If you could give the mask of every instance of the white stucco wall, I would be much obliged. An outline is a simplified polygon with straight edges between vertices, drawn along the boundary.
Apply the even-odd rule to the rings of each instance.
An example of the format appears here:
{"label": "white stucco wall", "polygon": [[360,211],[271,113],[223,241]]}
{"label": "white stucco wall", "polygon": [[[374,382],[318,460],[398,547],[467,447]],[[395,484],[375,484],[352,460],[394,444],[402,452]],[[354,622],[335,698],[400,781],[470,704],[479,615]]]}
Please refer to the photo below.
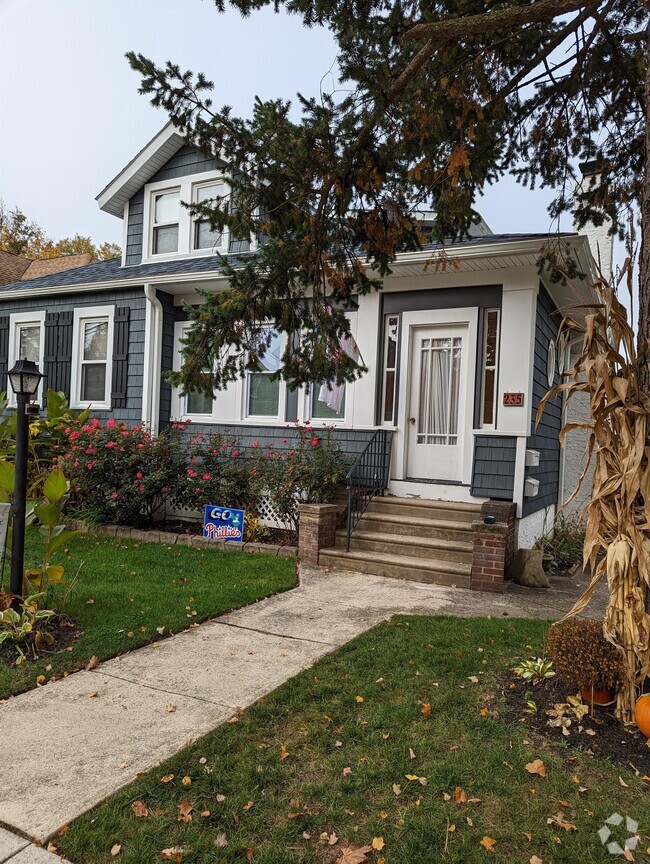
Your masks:
{"label": "white stucco wall", "polygon": [[552,532],[556,509],[554,505],[548,507],[531,514],[519,520],[518,527],[518,548],[527,549],[533,548],[537,540],[543,536]]}

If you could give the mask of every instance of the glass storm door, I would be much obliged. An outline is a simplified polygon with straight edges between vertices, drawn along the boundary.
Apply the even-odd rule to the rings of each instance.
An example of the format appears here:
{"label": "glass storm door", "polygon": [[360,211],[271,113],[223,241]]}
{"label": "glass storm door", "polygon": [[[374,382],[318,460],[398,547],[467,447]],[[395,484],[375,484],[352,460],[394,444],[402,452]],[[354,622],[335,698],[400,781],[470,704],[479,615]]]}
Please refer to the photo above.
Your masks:
{"label": "glass storm door", "polygon": [[407,473],[410,478],[449,481],[460,481],[462,476],[462,457],[465,435],[465,400],[467,381],[467,369],[468,327],[464,325],[443,325],[412,328],[410,391],[407,438],[408,442]]}

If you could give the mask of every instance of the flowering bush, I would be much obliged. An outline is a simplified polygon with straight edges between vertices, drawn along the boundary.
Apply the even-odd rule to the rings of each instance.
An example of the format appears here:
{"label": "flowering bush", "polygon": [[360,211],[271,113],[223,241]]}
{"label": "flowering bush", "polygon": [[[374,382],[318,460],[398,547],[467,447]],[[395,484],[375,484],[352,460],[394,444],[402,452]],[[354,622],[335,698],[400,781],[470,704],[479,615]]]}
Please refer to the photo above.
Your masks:
{"label": "flowering bush", "polygon": [[300,503],[324,503],[330,499],[336,488],[344,481],[349,465],[349,460],[342,451],[333,434],[334,427],[325,426],[316,431],[309,422],[304,425],[297,422],[293,424],[296,434],[294,446],[287,437],[282,443],[290,446],[286,449],[278,449],[271,445],[262,448],[253,444],[253,458],[261,488],[266,490],[276,514],[284,523],[297,530],[298,526],[298,515],[297,508]]}
{"label": "flowering bush", "polygon": [[[185,447],[185,464],[175,484],[174,500],[178,505],[199,511],[208,503],[215,504],[223,503],[233,507],[257,512],[257,501],[259,497],[259,483],[255,467],[235,436],[215,433],[210,435],[198,434],[190,439],[189,446]],[[182,429],[184,424],[174,423],[175,428]]]}
{"label": "flowering bush", "polygon": [[58,459],[70,481],[72,500],[101,523],[114,523],[137,527],[148,527],[152,522],[156,511],[173,492],[178,478],[185,470],[185,459],[178,429],[172,428],[155,437],[140,426],[128,427],[111,419],[104,426],[95,418],[78,428],[71,426],[65,429],[65,441]]}

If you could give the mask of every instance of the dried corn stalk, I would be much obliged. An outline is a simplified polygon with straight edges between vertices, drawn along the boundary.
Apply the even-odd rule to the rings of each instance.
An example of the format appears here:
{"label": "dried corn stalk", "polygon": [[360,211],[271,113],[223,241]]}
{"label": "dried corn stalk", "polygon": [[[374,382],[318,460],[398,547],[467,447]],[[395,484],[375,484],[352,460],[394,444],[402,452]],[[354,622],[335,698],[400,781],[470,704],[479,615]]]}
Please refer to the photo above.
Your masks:
{"label": "dried corn stalk", "polygon": [[[548,399],[565,392],[568,402],[577,392],[586,393],[590,401],[590,419],[585,422],[565,424],[560,439],[562,444],[567,433],[576,428],[587,429],[586,466],[577,488],[566,503],[576,496],[592,462],[594,466],[591,496],[583,511],[587,516],[583,566],[590,564],[591,583],[566,617],[576,615],[587,605],[599,580],[608,578],[609,601],[604,624],[604,635],[621,650],[624,659],[625,681],[618,693],[616,711],[620,721],[633,723],[635,703],[642,684],[650,672],[650,617],[646,611],[646,594],[650,586],[650,448],[648,444],[650,399],[639,387],[637,373],[639,366],[634,333],[613,286],[601,278],[594,287],[599,300],[589,307],[583,324],[568,315],[562,322],[559,336],[582,334],[581,354],[571,369],[562,376],[565,380],[547,394],[538,409],[538,421]],[[629,261],[623,271],[631,287],[631,266]]]}

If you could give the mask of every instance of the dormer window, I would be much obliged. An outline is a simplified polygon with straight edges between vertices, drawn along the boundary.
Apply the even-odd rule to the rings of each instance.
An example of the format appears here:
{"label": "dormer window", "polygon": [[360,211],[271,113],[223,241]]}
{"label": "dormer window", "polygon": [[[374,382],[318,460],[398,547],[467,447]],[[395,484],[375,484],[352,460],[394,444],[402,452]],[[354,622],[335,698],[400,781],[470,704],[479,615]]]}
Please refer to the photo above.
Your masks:
{"label": "dormer window", "polygon": [[180,190],[163,192],[154,195],[153,218],[153,254],[166,254],[178,252],[179,230]]}
{"label": "dormer window", "polygon": [[[194,249],[213,249],[222,245],[222,237],[221,232],[211,230],[209,221],[205,219],[196,218],[194,222]],[[215,199],[223,198],[226,193],[225,183],[212,183],[214,184],[201,185],[195,187],[195,203],[216,202]]]}

